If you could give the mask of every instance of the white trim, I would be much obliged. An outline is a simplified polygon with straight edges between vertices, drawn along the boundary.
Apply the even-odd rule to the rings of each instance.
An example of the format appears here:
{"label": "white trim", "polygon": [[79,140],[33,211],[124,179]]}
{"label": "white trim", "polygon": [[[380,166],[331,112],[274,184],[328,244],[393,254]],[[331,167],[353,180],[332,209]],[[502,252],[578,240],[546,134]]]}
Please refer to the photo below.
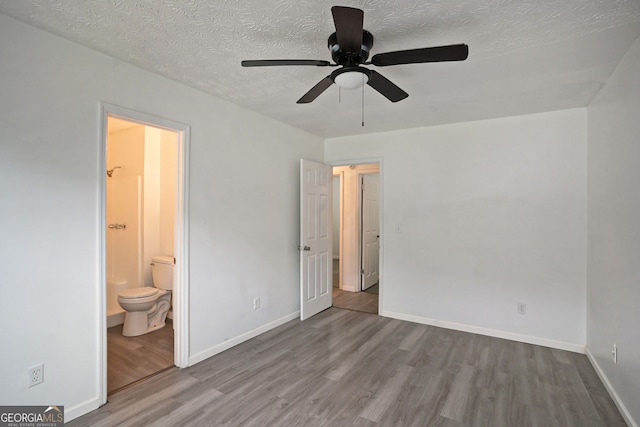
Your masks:
{"label": "white trim", "polygon": [[591,364],[620,412],[624,419],[627,424],[631,427],[638,427],[638,424],[634,420],[607,377],[594,356],[591,352],[587,346],[586,348],[586,355]]}
{"label": "white trim", "polygon": [[300,311],[297,311],[261,326],[252,330],[223,342],[191,356],[189,359],[189,367],[211,357],[268,331],[284,324],[292,320],[299,319]]}
{"label": "white trim", "polygon": [[64,411],[64,419],[65,423],[66,423],[86,414],[97,409],[101,406],[100,400],[98,397],[85,401],[77,405],[70,407],[65,406]]}
{"label": "white trim", "polygon": [[177,367],[182,368],[189,366],[189,314],[188,310],[189,302],[190,280],[188,264],[189,258],[189,191],[190,187],[189,176],[190,142],[190,127],[186,126],[179,134],[178,151],[175,222],[182,225],[182,230],[176,230],[174,246],[174,257],[183,261],[176,262],[175,275],[176,283],[183,283],[178,292],[173,294],[174,317],[179,318],[180,322],[174,322],[174,362]]}
{"label": "white trim", "polygon": [[428,318],[408,314],[385,311],[380,313],[381,316],[439,327],[466,332],[499,338],[563,350],[584,354],[585,352],[585,345],[558,341],[539,337],[531,336],[505,331],[458,323]]}
{"label": "white trim", "polygon": [[[98,172],[99,194],[99,207],[98,211],[99,225],[99,247],[98,249],[99,281],[98,301],[96,301],[98,318],[97,323],[98,330],[96,336],[98,340],[98,348],[97,372],[99,376],[97,384],[98,388],[98,401],[96,406],[88,408],[87,412],[96,408],[100,405],[106,403],[107,397],[107,311],[106,260],[106,172],[107,168],[106,161],[107,118],[107,112],[104,104],[101,104],[100,109],[99,125],[100,133],[100,143]],[[86,404],[81,404],[78,406],[84,408]]]}
{"label": "white trim", "polygon": [[189,202],[189,162],[190,126],[182,123],[103,102],[100,102],[100,128],[99,179],[100,189],[99,214],[100,228],[99,232],[100,242],[99,252],[100,278],[100,286],[98,306],[98,344],[99,356],[98,402],[103,405],[107,400],[107,356],[106,309],[106,168],[106,146],[108,117],[114,117],[172,131],[178,133],[178,184],[176,190],[176,212],[175,223],[182,226],[175,229],[174,255],[176,259],[175,277],[176,281],[173,293],[174,325],[174,364],[181,368],[188,366],[189,352],[189,315],[188,311],[189,291],[188,251],[189,239]]}
{"label": "white trim", "polygon": [[101,406],[100,399],[96,397],[97,398],[90,399],[76,405],[68,407],[66,405],[64,408],[64,422],[67,423],[70,421],[87,414],[92,411],[94,411]]}

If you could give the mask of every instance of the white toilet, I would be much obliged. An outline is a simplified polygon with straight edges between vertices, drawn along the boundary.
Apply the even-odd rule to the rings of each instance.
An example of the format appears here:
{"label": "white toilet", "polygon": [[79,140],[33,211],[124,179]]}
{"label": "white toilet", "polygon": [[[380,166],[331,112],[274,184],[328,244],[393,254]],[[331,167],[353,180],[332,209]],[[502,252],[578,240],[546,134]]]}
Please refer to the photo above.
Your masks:
{"label": "white toilet", "polygon": [[121,292],[118,296],[118,302],[126,312],[123,329],[123,336],[139,336],[164,327],[167,314],[171,306],[171,292],[173,288],[173,280],[174,258],[166,256],[152,257],[152,276],[154,287],[144,287],[129,289]]}

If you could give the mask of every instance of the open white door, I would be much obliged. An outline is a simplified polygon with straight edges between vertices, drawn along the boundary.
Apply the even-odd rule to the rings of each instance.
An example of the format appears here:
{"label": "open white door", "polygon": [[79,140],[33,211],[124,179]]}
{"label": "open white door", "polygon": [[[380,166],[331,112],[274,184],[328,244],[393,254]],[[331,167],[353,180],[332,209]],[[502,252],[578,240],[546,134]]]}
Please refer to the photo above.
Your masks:
{"label": "open white door", "polygon": [[379,174],[364,174],[361,183],[362,188],[361,213],[361,219],[362,257],[361,264],[362,284],[361,289],[364,290],[376,284],[379,280],[379,236],[380,232],[379,217]]}
{"label": "open white door", "polygon": [[300,291],[301,298],[300,319],[304,320],[332,306],[332,185],[332,167],[323,164],[301,159],[300,167],[301,191],[301,197],[300,206],[301,210],[300,265],[301,272]]}

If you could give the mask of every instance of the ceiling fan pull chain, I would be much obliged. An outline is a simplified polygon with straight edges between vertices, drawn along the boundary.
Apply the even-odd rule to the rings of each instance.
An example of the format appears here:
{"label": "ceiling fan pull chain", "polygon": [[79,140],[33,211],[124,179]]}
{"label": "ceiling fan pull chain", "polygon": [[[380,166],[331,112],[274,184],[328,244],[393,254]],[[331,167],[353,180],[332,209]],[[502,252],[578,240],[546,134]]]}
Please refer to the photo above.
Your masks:
{"label": "ceiling fan pull chain", "polygon": [[364,74],[362,74],[362,78],[363,82],[362,87],[362,127],[364,127],[364,91],[365,93],[364,87],[365,83],[364,78]]}

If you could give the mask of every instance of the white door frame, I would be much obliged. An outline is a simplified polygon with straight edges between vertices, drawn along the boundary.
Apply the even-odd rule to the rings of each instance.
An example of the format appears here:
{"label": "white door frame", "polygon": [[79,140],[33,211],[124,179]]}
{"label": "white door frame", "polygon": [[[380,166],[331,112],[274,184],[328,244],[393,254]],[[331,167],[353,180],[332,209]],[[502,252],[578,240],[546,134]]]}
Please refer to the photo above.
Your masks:
{"label": "white door frame", "polygon": [[100,246],[99,250],[100,278],[98,321],[99,352],[100,356],[99,365],[101,376],[98,382],[100,403],[104,404],[107,400],[107,337],[106,324],[107,320],[106,299],[106,176],[107,123],[109,116],[176,132],[178,136],[178,153],[174,239],[175,259],[173,300],[174,352],[174,363],[178,368],[188,367],[189,347],[189,315],[188,311],[189,291],[189,167],[190,126],[182,123],[106,103],[101,103],[101,138],[99,175],[100,189]]}
{"label": "white door frame", "polygon": [[384,176],[383,157],[376,157],[372,158],[368,158],[341,160],[336,160],[325,163],[332,166],[347,166],[354,165],[377,164],[379,165],[379,186],[378,190],[379,204],[379,221],[380,225],[379,256],[379,287],[378,310],[378,315],[383,315],[384,299],[384,288],[383,284],[384,280],[384,208],[384,192],[383,190]]}

